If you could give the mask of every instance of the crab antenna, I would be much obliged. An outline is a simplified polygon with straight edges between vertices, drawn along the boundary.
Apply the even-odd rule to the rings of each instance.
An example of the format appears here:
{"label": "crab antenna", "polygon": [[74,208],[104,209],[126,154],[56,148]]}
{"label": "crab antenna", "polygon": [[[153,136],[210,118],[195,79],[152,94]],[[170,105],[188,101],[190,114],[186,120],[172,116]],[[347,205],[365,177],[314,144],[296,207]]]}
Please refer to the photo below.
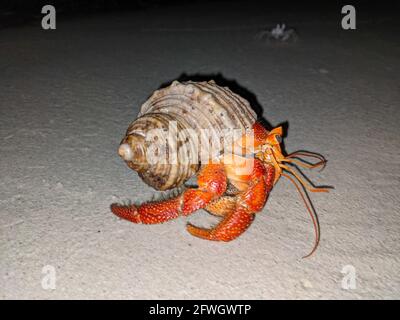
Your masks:
{"label": "crab antenna", "polygon": [[314,210],[312,210],[307,202],[305,197],[302,192],[300,188],[292,177],[284,173],[281,173],[281,175],[287,178],[294,184],[302,199],[310,216],[311,217],[314,228],[315,238],[314,246],[310,253],[305,256],[301,257],[303,258],[307,258],[311,256],[316,250],[319,244],[320,240],[320,229],[318,221],[318,218]]}
{"label": "crab antenna", "polygon": [[304,187],[311,192],[329,192],[329,190],[325,188],[316,188],[312,187],[305,182],[296,172],[287,166],[285,165],[280,164],[279,166],[283,169],[284,169],[293,175],[301,184]]}
{"label": "crab antenna", "polygon": [[325,161],[325,159],[322,155],[315,153],[307,151],[296,151],[291,153],[286,157],[292,158],[290,157],[302,156],[306,156],[320,159],[321,161]]}
{"label": "crab antenna", "polygon": [[[318,154],[313,153],[305,151],[298,151],[292,153],[285,157],[288,158],[295,158],[301,156],[319,159],[320,161],[314,164],[310,165],[311,167],[309,168],[314,168],[318,166],[322,165],[324,166],[320,169],[322,170],[325,168],[327,161],[324,157]],[[301,158],[298,159],[302,160]]]}
{"label": "crab antenna", "polygon": [[310,164],[302,161],[300,161],[296,159],[289,159],[285,158],[281,160],[281,162],[285,162],[294,164],[298,166],[300,166],[304,168],[312,169],[322,165],[324,166],[320,169],[322,170],[325,167],[326,161],[321,161],[314,164]]}

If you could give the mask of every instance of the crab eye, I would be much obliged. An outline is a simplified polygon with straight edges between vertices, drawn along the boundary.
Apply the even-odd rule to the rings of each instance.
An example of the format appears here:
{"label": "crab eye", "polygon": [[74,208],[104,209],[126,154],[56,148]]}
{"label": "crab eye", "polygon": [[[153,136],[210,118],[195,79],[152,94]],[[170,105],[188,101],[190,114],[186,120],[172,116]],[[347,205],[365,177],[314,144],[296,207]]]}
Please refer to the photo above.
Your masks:
{"label": "crab eye", "polygon": [[282,137],[279,135],[275,135],[275,140],[280,144],[282,141]]}

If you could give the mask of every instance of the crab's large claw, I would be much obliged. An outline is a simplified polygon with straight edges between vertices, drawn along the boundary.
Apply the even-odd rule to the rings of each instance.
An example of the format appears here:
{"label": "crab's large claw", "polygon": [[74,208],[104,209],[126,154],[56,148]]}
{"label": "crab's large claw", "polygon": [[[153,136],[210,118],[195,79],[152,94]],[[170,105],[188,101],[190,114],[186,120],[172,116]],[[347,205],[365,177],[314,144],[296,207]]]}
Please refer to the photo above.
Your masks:
{"label": "crab's large claw", "polygon": [[223,164],[208,164],[202,168],[198,176],[198,188],[191,188],[184,191],[183,193],[176,197],[162,201],[145,203],[138,206],[123,206],[116,204],[111,205],[111,211],[119,217],[135,223],[152,224],[161,223],[175,218],[181,215],[187,215],[208,205],[210,202],[219,197],[225,192],[227,185],[227,179]]}

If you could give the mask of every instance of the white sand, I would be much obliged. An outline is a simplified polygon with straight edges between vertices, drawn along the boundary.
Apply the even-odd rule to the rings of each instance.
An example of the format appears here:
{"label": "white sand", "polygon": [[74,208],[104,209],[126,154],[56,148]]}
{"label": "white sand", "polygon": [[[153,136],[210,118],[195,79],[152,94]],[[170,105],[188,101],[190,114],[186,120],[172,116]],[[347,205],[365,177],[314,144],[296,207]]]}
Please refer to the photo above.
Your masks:
{"label": "white sand", "polygon": [[[80,18],[58,21],[56,31],[42,31],[39,22],[30,26],[1,30],[0,41],[0,178],[0,298],[134,298],[283,299],[333,298],[337,299],[400,298],[399,200],[400,168],[399,146],[400,97],[398,24],[392,19],[379,21],[359,16],[356,32],[339,30],[339,12],[318,20],[292,14],[275,16],[267,9],[230,7],[223,17],[209,9],[188,8],[188,12],[154,9],[151,20],[146,11],[107,17]],[[236,241],[227,244],[203,241],[192,237],[184,230],[187,221],[207,226],[216,220],[202,211],[161,225],[147,226],[135,225],[117,218],[110,213],[109,204],[122,200],[149,200],[153,192],[119,158],[116,151],[127,126],[135,117],[142,102],[159,86],[179,77],[184,72],[190,74],[219,74],[250,90],[264,109],[264,116],[273,125],[288,121],[290,126],[285,141],[287,151],[302,149],[323,153],[330,162],[322,173],[304,171],[316,183],[336,186],[331,194],[311,194],[320,219],[322,238],[319,250],[309,259],[301,259],[313,246],[313,230],[309,218],[293,186],[283,178],[275,187],[266,206],[246,233]],[[293,45],[274,47],[253,39],[258,28],[283,21],[298,28],[301,40]],[[44,290],[41,285],[44,265],[55,266],[57,274],[56,290]],[[356,271],[356,289],[342,289],[342,267],[353,265]]]}

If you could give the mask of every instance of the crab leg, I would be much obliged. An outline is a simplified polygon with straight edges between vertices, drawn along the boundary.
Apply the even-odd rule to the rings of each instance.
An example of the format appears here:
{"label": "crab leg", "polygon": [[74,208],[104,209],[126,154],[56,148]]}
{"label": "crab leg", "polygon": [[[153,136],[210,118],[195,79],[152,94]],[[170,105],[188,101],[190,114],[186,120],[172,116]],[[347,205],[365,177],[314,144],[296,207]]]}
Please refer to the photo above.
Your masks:
{"label": "crab leg", "polygon": [[252,173],[247,177],[248,183],[248,188],[244,190],[238,195],[236,197],[236,204],[235,209],[227,213],[223,220],[218,225],[212,229],[206,229],[197,227],[190,224],[187,227],[188,232],[197,237],[209,240],[220,241],[230,241],[241,235],[250,225],[254,218],[256,212],[259,212],[263,207],[267,199],[268,194],[272,188],[274,179],[274,168],[271,166],[265,166],[258,160],[254,160],[254,165]]}
{"label": "crab leg", "polygon": [[158,202],[151,202],[136,206],[121,206],[117,204],[111,205],[111,211],[119,217],[135,223],[152,224],[161,223],[176,218],[181,215],[185,216],[195,211],[208,205],[210,202],[219,197],[225,192],[227,185],[227,178],[223,164],[208,164],[202,168],[198,176],[198,188],[194,188],[188,189],[178,196],[170,199]]}

